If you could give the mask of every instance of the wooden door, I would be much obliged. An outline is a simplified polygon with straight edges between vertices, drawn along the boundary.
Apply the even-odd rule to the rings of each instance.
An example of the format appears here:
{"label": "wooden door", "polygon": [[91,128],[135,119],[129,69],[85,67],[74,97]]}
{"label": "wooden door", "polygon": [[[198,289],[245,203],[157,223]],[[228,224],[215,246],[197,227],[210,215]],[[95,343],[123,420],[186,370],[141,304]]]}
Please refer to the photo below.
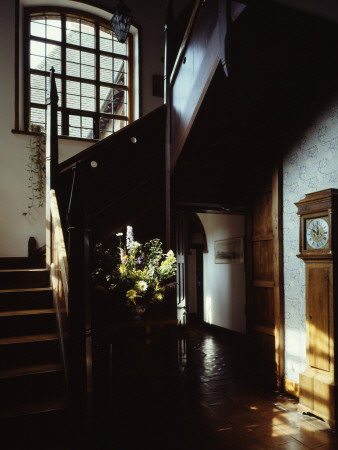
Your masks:
{"label": "wooden door", "polygon": [[247,277],[248,282],[247,289],[247,323],[251,352],[251,366],[258,381],[280,388],[283,381],[283,346],[284,342],[280,288],[282,265],[280,259],[281,251],[281,210],[280,206],[281,196],[279,190],[279,174],[276,168],[270,175],[266,174],[264,186],[260,186],[251,198],[247,221],[247,266],[248,270]]}
{"label": "wooden door", "polygon": [[187,218],[182,214],[178,214],[176,222],[176,248],[177,270],[177,301],[176,306],[177,310],[178,332],[178,363],[180,371],[184,371],[187,363],[188,351],[188,308],[187,297],[188,293],[187,274],[187,257],[186,259],[187,251]]}

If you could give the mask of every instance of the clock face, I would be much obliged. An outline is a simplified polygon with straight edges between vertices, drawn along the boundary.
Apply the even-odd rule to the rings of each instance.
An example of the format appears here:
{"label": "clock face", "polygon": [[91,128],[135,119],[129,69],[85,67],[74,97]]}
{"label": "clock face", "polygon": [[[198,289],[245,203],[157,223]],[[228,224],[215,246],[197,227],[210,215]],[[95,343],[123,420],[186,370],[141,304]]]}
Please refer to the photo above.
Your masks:
{"label": "clock face", "polygon": [[313,249],[328,249],[329,233],[328,217],[326,216],[324,217],[319,217],[311,219],[306,219],[306,250]]}

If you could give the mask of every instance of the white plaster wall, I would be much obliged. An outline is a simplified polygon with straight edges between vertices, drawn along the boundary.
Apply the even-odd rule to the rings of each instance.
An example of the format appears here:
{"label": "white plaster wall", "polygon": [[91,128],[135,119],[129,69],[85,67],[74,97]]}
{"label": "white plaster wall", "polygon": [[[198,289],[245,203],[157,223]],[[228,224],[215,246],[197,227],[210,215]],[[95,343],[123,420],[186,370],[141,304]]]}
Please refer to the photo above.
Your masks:
{"label": "white plaster wall", "polygon": [[[21,215],[27,208],[29,200],[27,163],[29,136],[14,134],[10,131],[14,128],[15,70],[15,0],[0,1],[0,49],[3,62],[0,71],[0,133],[1,138],[0,157],[0,257],[21,256],[27,256],[27,247],[29,236],[36,237],[38,247],[45,244],[45,213],[44,208],[33,210],[30,216]],[[140,56],[142,60],[141,91],[143,113],[148,112],[163,103],[163,99],[152,96],[152,74],[163,74],[164,67],[161,58],[164,54],[164,29],[167,1],[148,0],[141,2],[130,0],[127,4],[131,8],[135,22],[142,30],[141,49]],[[60,162],[88,147],[90,143],[86,142],[65,140],[59,139],[59,158]],[[80,2],[68,0],[57,0],[54,4],[76,8],[90,9],[89,5],[84,5]],[[53,4],[53,0],[21,0],[21,6],[44,4]],[[111,10],[117,2],[101,0],[95,3]],[[189,0],[175,0],[174,9],[176,14]],[[19,100],[22,106],[22,78],[20,84]],[[20,124],[22,124],[22,108],[20,108]],[[106,17],[111,17],[109,12]]]}
{"label": "white plaster wall", "polygon": [[[33,208],[30,215],[23,216],[28,206],[31,193],[28,188],[29,182],[29,174],[27,170],[29,149],[27,147],[30,137],[26,135],[13,134],[11,130],[14,126],[14,113],[5,115],[0,107],[0,132],[2,137],[0,151],[0,206],[1,210],[0,219],[0,257],[27,256],[27,250],[28,240],[31,235],[36,238],[38,247],[45,245],[45,208]],[[88,143],[65,140],[60,139],[59,146],[59,158],[60,162],[77,153],[87,147]],[[0,70],[0,96],[5,99],[7,92],[2,92],[4,73]],[[7,86],[14,84],[8,79]]]}
{"label": "white plaster wall", "polygon": [[0,73],[0,96],[1,100],[0,115],[0,134],[1,138],[0,157],[0,206],[1,210],[0,219],[0,256],[27,256],[27,244],[30,236],[35,236],[39,244],[44,244],[44,233],[41,226],[41,215],[44,211],[33,211],[32,216],[26,218],[22,214],[27,208],[29,195],[27,190],[28,180],[27,164],[28,160],[28,153],[26,146],[29,140],[29,136],[13,135],[11,131],[14,127],[14,98],[15,80],[14,65],[15,43],[14,39],[15,27],[15,2],[0,2],[0,53],[2,57],[2,63]]}
{"label": "white plaster wall", "polygon": [[245,300],[245,269],[244,264],[215,264],[214,255],[214,241],[218,240],[244,236],[245,232],[245,219],[243,215],[202,214],[198,214],[204,227],[206,235],[208,248],[208,253],[204,255],[203,261],[204,279],[204,321],[211,324],[244,334],[246,333]]}
{"label": "white plaster wall", "polygon": [[[152,91],[152,79],[153,75],[164,75],[164,28],[166,20],[168,0],[126,0],[125,3],[131,10],[133,21],[139,28],[140,34],[140,49],[141,71],[141,116],[149,112],[163,104],[163,98],[153,96]],[[183,9],[192,0],[172,0],[174,17],[177,17]],[[110,0],[97,0],[97,3],[108,9],[114,8],[118,2]]]}
{"label": "white plaster wall", "polygon": [[[30,137],[26,135],[12,134],[15,125],[14,121],[15,77],[15,67],[14,63],[15,51],[15,1],[0,2],[0,51],[3,63],[0,70],[0,96],[1,100],[0,111],[0,134],[1,138],[0,155],[0,257],[27,256],[28,239],[31,235],[36,238],[38,247],[45,244],[45,208],[35,208],[29,216],[23,216],[23,212],[27,211],[30,193],[28,189],[29,182],[27,168],[29,151],[27,147]],[[77,153],[88,146],[88,142],[59,139],[59,162]]]}
{"label": "white plaster wall", "polygon": [[285,377],[297,383],[299,382],[299,373],[304,371],[306,364],[305,299],[305,263],[296,257],[299,249],[299,220],[297,214],[297,209],[294,203],[302,199],[308,193],[329,188],[338,188],[338,159],[337,155],[338,139],[338,95],[335,95],[327,106],[319,109],[306,128],[284,157],[283,170],[284,184],[283,188],[284,254],[285,306]]}

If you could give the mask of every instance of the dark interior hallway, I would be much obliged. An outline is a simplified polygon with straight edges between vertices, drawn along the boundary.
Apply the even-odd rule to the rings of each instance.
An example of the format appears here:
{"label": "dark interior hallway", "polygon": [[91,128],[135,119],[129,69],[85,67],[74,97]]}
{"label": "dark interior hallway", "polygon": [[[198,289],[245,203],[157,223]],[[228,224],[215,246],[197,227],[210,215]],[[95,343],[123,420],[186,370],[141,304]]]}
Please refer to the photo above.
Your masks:
{"label": "dark interior hallway", "polygon": [[246,364],[245,342],[237,337],[217,331],[192,327],[191,334],[191,357],[189,366],[178,385],[154,379],[140,379],[135,375],[133,383],[128,387],[116,386],[111,416],[106,416],[106,420],[99,420],[92,432],[85,436],[82,444],[77,441],[70,446],[65,443],[58,432],[49,432],[45,441],[34,440],[30,443],[28,436],[24,436],[23,442],[13,442],[0,448],[4,450],[11,449],[75,450],[83,448],[128,450],[138,448],[165,450],[209,450],[228,449],[232,450],[265,449],[317,449],[326,450],[338,448],[338,438],[322,420],[297,413],[297,401],[287,395],[265,391],[252,385],[250,381],[250,373]]}

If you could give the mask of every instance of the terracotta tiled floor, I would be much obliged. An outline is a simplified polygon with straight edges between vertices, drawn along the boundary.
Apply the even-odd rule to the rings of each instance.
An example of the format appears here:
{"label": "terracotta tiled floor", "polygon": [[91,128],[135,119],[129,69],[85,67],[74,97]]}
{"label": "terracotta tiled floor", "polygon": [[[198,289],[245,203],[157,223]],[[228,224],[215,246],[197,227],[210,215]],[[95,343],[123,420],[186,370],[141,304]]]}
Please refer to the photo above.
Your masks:
{"label": "terracotta tiled floor", "polygon": [[249,385],[250,374],[246,365],[245,350],[237,340],[194,328],[191,333],[191,358],[189,367],[178,386],[163,386],[162,381],[153,383],[153,381],[141,386],[136,381],[134,386],[130,386],[131,395],[121,392],[120,401],[113,399],[113,416],[103,423],[78,447],[56,444],[52,436],[48,443],[38,448],[46,450],[74,450],[88,448],[96,450],[125,450],[142,448],[149,450],[271,450],[275,449],[292,450],[318,449],[323,450],[338,450],[338,436],[330,430],[326,423],[316,418],[301,414],[297,410],[297,400],[287,395],[265,391]]}
{"label": "terracotta tiled floor", "polygon": [[297,410],[297,400],[289,396],[273,392],[266,392],[250,385],[250,374],[246,365],[245,348],[233,338],[193,328],[191,335],[191,354],[190,365],[178,388],[171,389],[151,384],[145,387],[146,395],[133,393],[132,399],[126,397],[122,406],[117,406],[114,422],[108,424],[109,432],[100,434],[101,439],[95,438],[96,449],[134,449],[138,447],[159,450],[264,450],[277,449],[292,450],[319,449],[323,450],[338,449],[338,436],[330,430],[326,423],[316,418],[301,414]]}
{"label": "terracotta tiled floor", "polygon": [[[245,349],[231,338],[226,338],[222,335],[194,329],[191,334],[192,354],[192,363],[187,375],[186,388],[191,399],[186,404],[189,412],[186,416],[189,431],[185,435],[185,446],[175,448],[190,449],[235,449],[287,449],[291,450],[310,449],[338,449],[338,436],[330,430],[326,423],[316,418],[302,414],[297,409],[298,403],[296,399],[288,395],[265,391],[249,384],[250,374],[246,365],[246,360],[243,356]],[[201,424],[200,432],[194,437],[195,424]]]}

